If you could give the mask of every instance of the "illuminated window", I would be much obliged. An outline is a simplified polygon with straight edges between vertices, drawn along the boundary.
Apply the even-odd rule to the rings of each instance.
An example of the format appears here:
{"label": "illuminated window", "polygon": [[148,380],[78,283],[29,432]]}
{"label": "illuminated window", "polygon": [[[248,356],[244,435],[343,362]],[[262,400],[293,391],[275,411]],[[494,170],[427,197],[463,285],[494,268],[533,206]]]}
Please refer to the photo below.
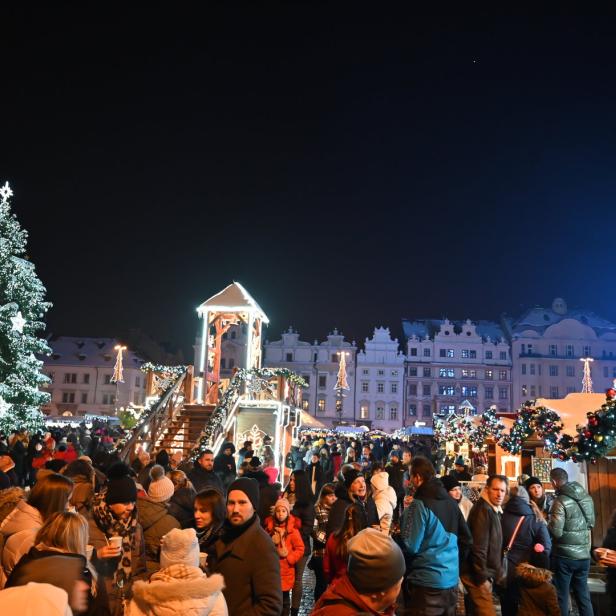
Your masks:
{"label": "illuminated window", "polygon": [[491,370],[486,370],[485,373],[485,379],[488,380],[492,380],[493,378],[493,371]]}
{"label": "illuminated window", "polygon": [[360,418],[363,419],[368,419],[369,417],[369,408],[368,404],[364,403],[360,405]]}
{"label": "illuminated window", "polygon": [[439,371],[439,377],[444,378],[454,378],[455,376],[455,372],[453,368],[440,368]]}
{"label": "illuminated window", "polygon": [[318,411],[322,413],[323,412],[325,411],[325,399],[321,398],[318,401]]}
{"label": "illuminated window", "polygon": [[462,378],[476,378],[476,370],[463,369],[462,372]]}
{"label": "illuminated window", "polygon": [[375,418],[378,419],[383,420],[384,416],[384,407],[381,405],[377,405],[376,408]]}

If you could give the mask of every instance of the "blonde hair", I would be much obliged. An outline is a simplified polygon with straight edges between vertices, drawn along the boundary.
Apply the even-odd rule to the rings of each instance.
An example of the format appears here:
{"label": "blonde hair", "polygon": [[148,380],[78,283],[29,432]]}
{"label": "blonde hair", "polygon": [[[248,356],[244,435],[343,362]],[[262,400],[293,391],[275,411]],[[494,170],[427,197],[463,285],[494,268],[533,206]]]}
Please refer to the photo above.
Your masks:
{"label": "blonde hair", "polygon": [[77,513],[64,511],[51,514],[40,529],[37,534],[35,541],[35,545],[40,543],[50,548],[70,553],[79,554],[86,556],[86,550],[88,539],[88,523],[85,518]]}
{"label": "blonde hair", "polygon": [[[79,513],[66,511],[62,511],[50,515],[37,533],[34,546],[39,546],[56,551],[81,555],[87,558],[87,548],[89,536],[89,526],[87,520]],[[86,566],[92,578],[91,591],[92,595],[96,596],[96,584],[98,577],[97,570],[87,561]]]}
{"label": "blonde hair", "polygon": [[185,472],[180,470],[173,470],[169,472],[168,471],[167,475],[174,485],[175,490],[183,487],[187,487],[192,488],[192,483],[189,481]]}

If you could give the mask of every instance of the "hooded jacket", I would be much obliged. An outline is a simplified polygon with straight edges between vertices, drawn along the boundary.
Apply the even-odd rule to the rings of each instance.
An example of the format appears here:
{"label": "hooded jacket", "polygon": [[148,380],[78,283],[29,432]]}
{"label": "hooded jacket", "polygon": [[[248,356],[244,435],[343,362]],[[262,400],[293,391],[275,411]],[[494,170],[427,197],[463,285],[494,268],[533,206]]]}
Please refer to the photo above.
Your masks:
{"label": "hooded jacket", "polygon": [[395,605],[391,606],[382,612],[377,612],[366,605],[357,591],[352,585],[346,574],[335,584],[329,585],[314,607],[310,616],[394,616]]}
{"label": "hooded jacket", "polygon": [[546,524],[543,520],[538,521],[530,505],[518,496],[512,496],[506,504],[501,522],[503,537],[503,548],[507,547],[521,517],[524,518],[507,557],[508,561],[508,579],[515,578],[515,566],[522,562],[530,562],[534,552],[533,547],[538,543],[544,546],[546,556],[550,556],[551,542]]}
{"label": "hooded jacket", "polygon": [[518,614],[525,616],[561,616],[555,587],[551,582],[552,575],[550,571],[534,567],[526,563],[517,566],[516,573],[519,582],[520,600],[518,610]]}
{"label": "hooded jacket", "polygon": [[0,532],[3,536],[4,546],[2,553],[2,566],[4,573],[8,576],[21,557],[28,552],[33,545],[37,533],[43,524],[43,519],[39,511],[28,504],[25,500],[21,500],[0,526]]}
{"label": "hooded jacket", "polygon": [[174,564],[153,574],[149,582],[141,581],[135,582],[133,586],[133,597],[126,612],[127,616],[228,616],[228,611],[222,591],[224,587],[224,581],[221,575],[213,575],[209,578],[197,567],[178,564]]}
{"label": "hooded jacket", "polygon": [[25,493],[22,487],[11,487],[11,488],[0,490],[0,525],[11,512],[15,508],[19,502],[25,500]]}
{"label": "hooded jacket", "polygon": [[595,523],[594,505],[592,499],[580,484],[576,482],[569,482],[558,489],[550,514],[548,526],[553,538],[553,556],[577,560],[590,559],[591,537],[591,530]]}
{"label": "hooded jacket", "polygon": [[158,562],[160,547],[160,541],[163,536],[174,528],[180,528],[181,526],[177,519],[170,514],[165,503],[154,502],[146,498],[138,497],[137,502],[137,506],[139,514],[139,521],[143,529],[145,542],[146,559],[152,561]]}
{"label": "hooded jacket", "polygon": [[338,482],[335,489],[337,499],[331,507],[326,529],[327,536],[336,531],[341,527],[344,521],[346,511],[349,506],[355,506],[359,508],[362,519],[362,529],[379,524],[378,512],[373,498],[368,491],[365,501],[351,500],[347,489],[342,482]]}
{"label": "hooded jacket", "polygon": [[396,492],[389,484],[389,474],[384,471],[373,474],[371,479],[371,483],[373,490],[372,496],[376,506],[381,530],[386,533],[389,533],[393,517],[397,504],[397,496]]}
{"label": "hooded jacket", "polygon": [[[289,515],[285,528],[284,536],[285,546],[288,553],[286,557],[279,557],[281,578],[281,587],[283,591],[288,591],[293,588],[295,581],[295,565],[304,556],[304,545],[299,531],[297,527],[298,521],[293,515]],[[273,538],[276,529],[282,528],[275,523],[274,518],[270,516],[265,521],[265,531]]]}
{"label": "hooded jacket", "polygon": [[[213,469],[219,476],[225,488],[237,477],[237,469],[235,459],[233,455],[235,452],[235,446],[230,442],[225,442],[221,447],[218,454],[214,459],[214,465]],[[231,449],[231,455],[227,455],[223,452],[227,449]]]}
{"label": "hooded jacket", "polygon": [[407,554],[410,558],[410,572],[408,578],[412,584],[422,587],[441,589],[449,589],[457,586],[459,575],[459,553],[458,542],[460,542],[461,550],[465,551],[471,540],[470,533],[456,502],[450,497],[439,479],[433,478],[421,485],[416,491],[414,500],[404,512],[401,525],[401,533]]}

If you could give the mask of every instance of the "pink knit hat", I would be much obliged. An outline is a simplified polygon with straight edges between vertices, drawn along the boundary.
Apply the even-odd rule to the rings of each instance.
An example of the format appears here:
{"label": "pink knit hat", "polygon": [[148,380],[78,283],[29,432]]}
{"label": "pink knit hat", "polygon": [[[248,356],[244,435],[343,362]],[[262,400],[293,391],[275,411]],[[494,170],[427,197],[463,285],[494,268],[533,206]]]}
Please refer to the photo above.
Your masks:
{"label": "pink knit hat", "polygon": [[159,465],[154,465],[150,471],[151,482],[148,491],[149,498],[154,502],[164,502],[170,500],[174,493],[175,487],[173,483],[169,478],[165,476],[164,468]]}

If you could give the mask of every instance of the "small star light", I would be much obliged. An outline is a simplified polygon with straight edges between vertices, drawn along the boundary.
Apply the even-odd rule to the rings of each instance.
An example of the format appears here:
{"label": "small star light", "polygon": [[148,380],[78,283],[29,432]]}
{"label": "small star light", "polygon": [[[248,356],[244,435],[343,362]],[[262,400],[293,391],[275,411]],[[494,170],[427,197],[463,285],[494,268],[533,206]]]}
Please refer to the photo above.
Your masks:
{"label": "small star light", "polygon": [[8,180],[0,190],[0,198],[1,196],[3,202],[6,202],[9,198],[13,196],[13,192],[9,185]]}
{"label": "small star light", "polygon": [[23,328],[26,322],[22,315],[22,314],[19,310],[16,315],[11,318],[12,326],[12,331],[17,331],[21,333],[23,332]]}

